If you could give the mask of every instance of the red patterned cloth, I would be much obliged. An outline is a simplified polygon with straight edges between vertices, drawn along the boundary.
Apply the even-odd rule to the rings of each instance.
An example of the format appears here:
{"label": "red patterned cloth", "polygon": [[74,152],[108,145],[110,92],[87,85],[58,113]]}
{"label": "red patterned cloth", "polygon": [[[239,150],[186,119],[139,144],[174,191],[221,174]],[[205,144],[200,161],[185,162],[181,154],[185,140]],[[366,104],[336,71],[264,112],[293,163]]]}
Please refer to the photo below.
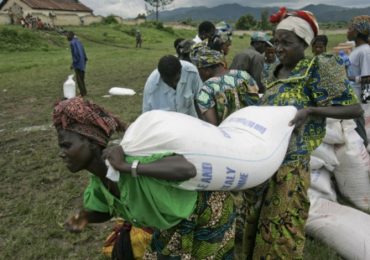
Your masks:
{"label": "red patterned cloth", "polygon": [[78,133],[96,141],[100,146],[106,147],[110,137],[115,131],[121,131],[125,130],[125,126],[121,123],[119,119],[99,106],[87,100],[85,100],[81,97],[76,97],[74,98],[60,101],[55,104],[53,115],[53,123],[56,128],[60,128],[72,131]]}

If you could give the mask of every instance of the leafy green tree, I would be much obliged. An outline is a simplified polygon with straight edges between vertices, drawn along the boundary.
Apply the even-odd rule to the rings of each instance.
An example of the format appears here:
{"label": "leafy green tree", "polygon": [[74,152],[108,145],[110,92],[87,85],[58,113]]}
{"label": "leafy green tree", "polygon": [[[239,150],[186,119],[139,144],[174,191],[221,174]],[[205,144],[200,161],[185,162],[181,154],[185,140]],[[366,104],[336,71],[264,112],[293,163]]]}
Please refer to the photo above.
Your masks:
{"label": "leafy green tree", "polygon": [[146,14],[144,13],[139,13],[135,19],[146,19]]}
{"label": "leafy green tree", "polygon": [[100,23],[105,24],[118,24],[118,22],[114,16],[115,15],[108,15],[107,17],[103,17],[102,22]]}
{"label": "leafy green tree", "polygon": [[172,3],[175,0],[144,0],[146,4],[145,5],[146,9],[148,14],[155,12],[156,16],[156,20],[158,23],[159,14],[159,10],[162,9],[162,11],[165,7],[166,6]]}
{"label": "leafy green tree", "polygon": [[256,26],[257,22],[256,21],[252,15],[246,14],[248,15],[241,16],[238,20],[235,25],[236,29],[243,30],[249,30]]}
{"label": "leafy green tree", "polygon": [[269,23],[269,14],[268,10],[264,10],[261,12],[261,16],[260,29],[263,30],[267,30],[271,29],[271,25]]}

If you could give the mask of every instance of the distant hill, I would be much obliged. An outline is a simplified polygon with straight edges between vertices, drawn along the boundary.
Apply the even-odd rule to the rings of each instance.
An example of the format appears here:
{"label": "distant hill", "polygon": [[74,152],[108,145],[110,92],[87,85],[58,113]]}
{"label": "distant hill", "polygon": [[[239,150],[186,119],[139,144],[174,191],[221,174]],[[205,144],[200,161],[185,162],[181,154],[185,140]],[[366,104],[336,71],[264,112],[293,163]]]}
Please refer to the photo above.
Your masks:
{"label": "distant hill", "polygon": [[[204,6],[184,8],[180,8],[172,10],[160,12],[160,21],[183,21],[189,19],[196,21],[205,20],[219,21],[224,20],[232,22],[237,20],[241,16],[247,14],[251,14],[254,18],[259,19],[262,11],[266,9],[270,13],[276,12],[280,7],[265,7],[261,8],[255,7],[242,6],[238,4],[225,4],[218,6],[209,8]],[[313,12],[316,16],[319,22],[325,22],[348,21],[353,17],[359,15],[370,14],[370,6],[366,8],[350,8],[320,4],[318,5],[310,5],[300,8],[306,10]],[[148,19],[154,20],[156,16],[152,15],[148,16]]]}

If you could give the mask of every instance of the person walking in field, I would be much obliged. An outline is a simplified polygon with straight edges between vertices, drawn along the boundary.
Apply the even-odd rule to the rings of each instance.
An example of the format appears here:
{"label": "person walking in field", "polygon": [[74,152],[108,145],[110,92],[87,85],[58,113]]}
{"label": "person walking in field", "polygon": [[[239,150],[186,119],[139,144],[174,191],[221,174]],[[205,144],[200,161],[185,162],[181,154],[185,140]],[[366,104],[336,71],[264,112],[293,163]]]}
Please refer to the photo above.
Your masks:
{"label": "person walking in field", "polygon": [[70,43],[70,47],[72,56],[72,62],[71,69],[74,69],[77,83],[80,93],[81,96],[86,96],[87,92],[85,84],[85,73],[87,58],[84,48],[82,44],[75,35],[74,32],[70,31],[67,34],[67,38]]}
{"label": "person walking in field", "polygon": [[141,32],[138,30],[136,30],[136,35],[135,33],[136,41],[136,48],[141,48],[142,40]]}

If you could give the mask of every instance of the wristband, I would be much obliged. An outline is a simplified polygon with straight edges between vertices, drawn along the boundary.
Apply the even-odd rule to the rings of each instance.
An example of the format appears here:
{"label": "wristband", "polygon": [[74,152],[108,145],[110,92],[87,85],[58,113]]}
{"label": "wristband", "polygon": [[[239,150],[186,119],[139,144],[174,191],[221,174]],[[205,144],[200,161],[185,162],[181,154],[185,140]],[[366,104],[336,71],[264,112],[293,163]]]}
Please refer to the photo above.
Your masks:
{"label": "wristband", "polygon": [[135,178],[138,176],[137,173],[137,168],[139,164],[139,160],[134,160],[131,166],[131,176]]}

